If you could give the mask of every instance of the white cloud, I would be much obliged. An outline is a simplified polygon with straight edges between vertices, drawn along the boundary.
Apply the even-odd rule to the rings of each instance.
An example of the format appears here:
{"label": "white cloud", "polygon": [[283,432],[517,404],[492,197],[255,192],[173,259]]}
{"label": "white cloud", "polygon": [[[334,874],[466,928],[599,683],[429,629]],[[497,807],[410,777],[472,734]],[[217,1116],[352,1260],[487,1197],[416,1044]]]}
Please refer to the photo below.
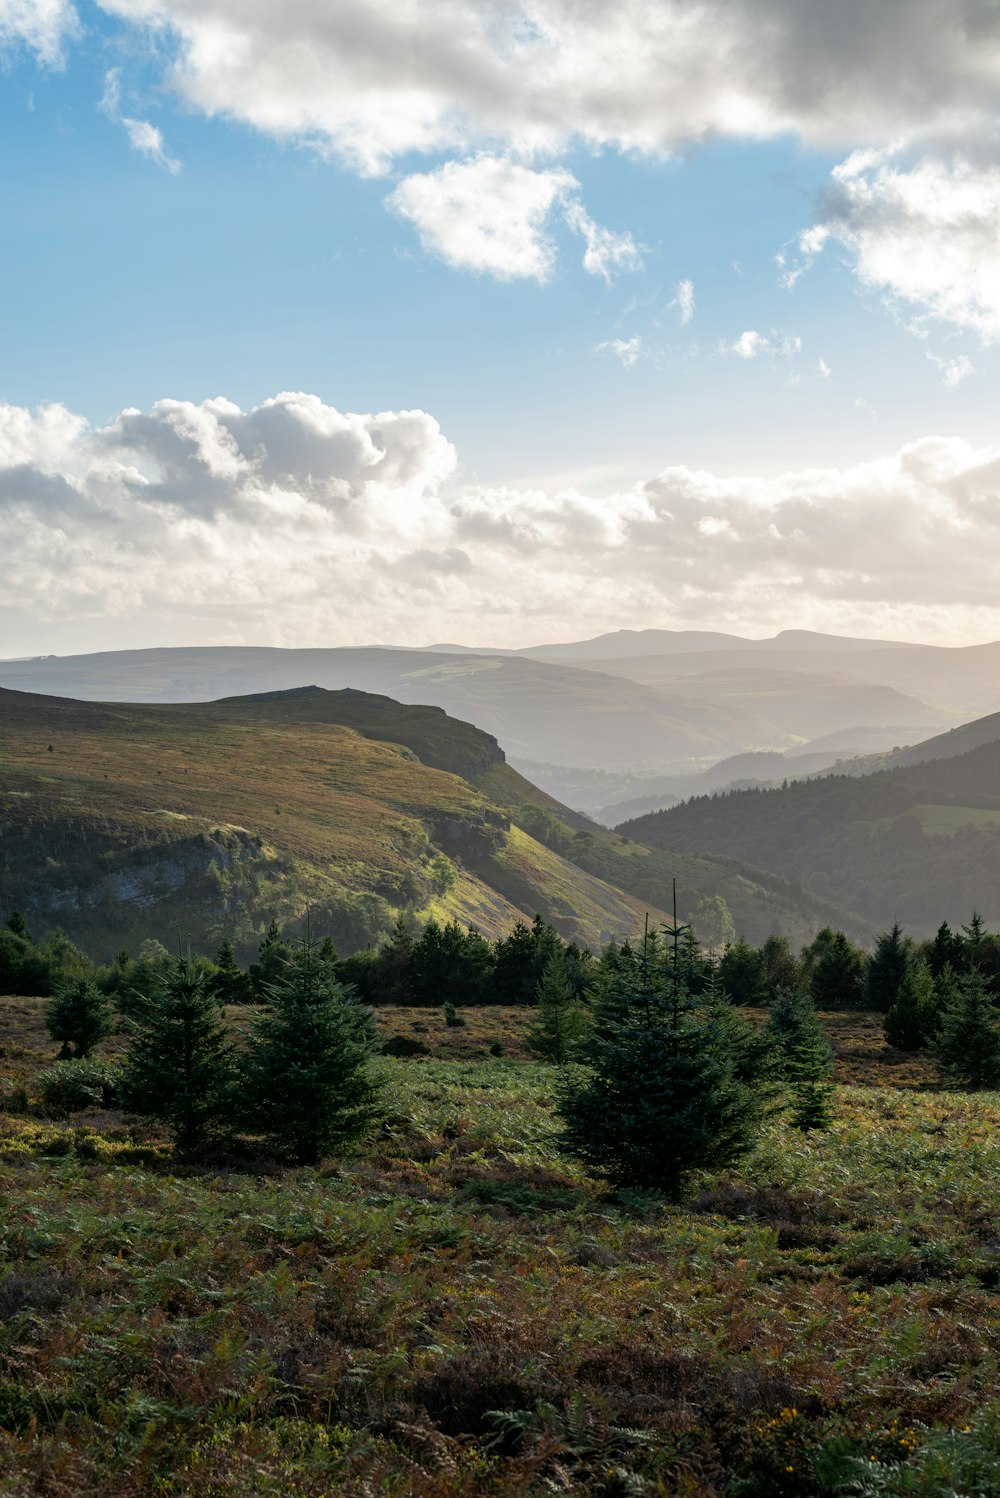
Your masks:
{"label": "white cloud", "polygon": [[1000,451],[931,436],[883,459],[848,468],[797,471],[766,479],[673,467],[631,488],[609,493],[457,485],[456,453],[424,411],[342,414],[313,395],[285,394],[247,411],[222,398],[197,404],[164,399],[147,412],[130,409],[99,431],[58,406],[35,413],[0,405],[0,550],[18,559],[0,601],[5,647],[11,654],[49,648],[112,648],[122,640],[240,640],[305,644],[464,636],[521,644],[549,629],[569,633],[642,618],[763,630],[795,621],[816,627],[946,636],[1000,634],[994,563],[1000,541]]}
{"label": "white cloud", "polygon": [[0,50],[24,46],[35,54],[39,62],[51,67],[63,66],[65,44],[79,34],[79,18],[71,0],[0,0]]}
{"label": "white cloud", "polygon": [[448,162],[434,171],[405,177],[386,201],[390,209],[416,226],[423,247],[454,267],[488,273],[502,280],[525,278],[545,282],[554,269],[557,247],[551,233],[554,215],[559,211],[570,228],[585,238],[584,269],[610,282],[617,271],[637,270],[642,263],[640,250],[629,233],[616,233],[594,222],[579,199],[580,183],[565,169],[536,170],[512,159],[483,153],[467,160]]}
{"label": "white cloud", "polygon": [[723,350],[747,361],[763,356],[787,358],[800,352],[802,347],[802,339],[795,335],[786,335],[773,330],[769,335],[765,335],[754,329],[744,331],[731,345],[723,345]]}
{"label": "white cloud", "polygon": [[817,373],[825,380],[829,380],[832,376],[832,370],[824,358],[819,358],[817,365]]}
{"label": "white cloud", "polygon": [[121,111],[121,68],[113,68],[107,72],[100,108],[113,122],[121,125],[125,130],[132,148],[175,176],[182,168],[182,163],[168,153],[161,130],[148,121],[127,116]]}
{"label": "white cloud", "polygon": [[630,272],[640,269],[643,262],[641,250],[629,232],[617,233],[594,222],[578,200],[572,199],[565,204],[565,216],[569,227],[584,237],[586,246],[583,261],[584,268],[588,273],[600,275],[609,286],[618,271]]}
{"label": "white cloud", "polygon": [[938,356],[928,352],[928,357],[933,364],[941,370],[944,384],[949,388],[955,388],[974,372],[974,366],[968,356],[960,355],[953,358]]}
{"label": "white cloud", "polygon": [[407,176],[387,199],[389,207],[416,226],[423,247],[453,266],[491,274],[500,279],[529,278],[545,282],[555,263],[556,247],[547,230],[553,207],[578,186],[571,174],[563,170],[536,171],[508,159],[483,154],[464,162],[450,162],[432,172]]}
{"label": "white cloud", "polygon": [[669,308],[676,308],[682,325],[687,325],[692,321],[695,311],[695,295],[693,283],[690,279],[680,281],[677,285],[675,295],[669,304]]}
{"label": "white cloud", "polygon": [[436,0],[435,5],[370,0],[334,5],[318,0],[279,6],[272,0],[99,0],[105,10],[129,21],[159,26],[177,42],[174,85],[188,103],[209,114],[235,117],[275,137],[307,142],[367,172],[380,172],[409,151],[467,154],[471,148],[557,153],[573,142],[653,153],[712,136],[763,138],[793,132],[812,144],[849,145],[961,127],[967,136],[993,121],[1000,64],[1000,15],[982,0],[848,0],[832,9],[827,0],[621,0],[612,8],[564,0],[528,0],[498,6],[493,0]]}
{"label": "white cloud", "polygon": [[915,329],[923,331],[929,319],[974,333],[987,345],[1000,341],[1000,166],[959,155],[946,156],[925,155],[911,163],[895,148],[857,150],[835,169],[826,199],[824,220],[799,237],[800,260],[784,279],[789,286],[809,267],[817,254],[833,239],[845,246],[859,280],[917,317]]}
{"label": "white cloud", "polygon": [[[959,139],[966,151],[995,150],[1000,71],[1000,8],[990,0],[687,0],[622,0],[610,7],[570,0],[351,0],[337,5],[321,0],[97,0],[103,9],[128,23],[157,29],[159,48],[170,56],[169,82],[187,106],[336,158],[364,175],[385,174],[413,155],[457,158],[460,173],[482,155],[548,168],[570,149],[611,150],[659,157],[716,137],[758,140],[794,135],[813,147],[866,150],[850,181],[840,179],[841,209],[836,219],[807,231],[796,264],[781,260],[782,280],[791,288],[831,234],[851,245],[861,278],[965,326],[995,333],[996,189],[982,169],[968,192],[988,195],[966,218],[957,181],[948,190],[956,215],[935,227],[938,188],[929,166],[895,174],[882,154],[893,141],[924,150]],[[441,179],[441,169],[417,175],[408,175],[394,199],[438,254],[498,275],[543,279],[552,256],[547,234],[529,220],[511,228],[506,256],[498,243],[506,236],[477,194],[469,206],[473,222],[461,229],[462,184]],[[642,254],[631,238],[592,224],[578,202],[568,213],[586,239],[585,266],[603,277],[637,266]],[[974,258],[991,233],[985,268]]]}
{"label": "white cloud", "polygon": [[643,356],[644,350],[642,336],[636,335],[628,339],[615,339],[603,341],[596,346],[595,352],[609,352],[619,359],[624,367],[630,368]]}

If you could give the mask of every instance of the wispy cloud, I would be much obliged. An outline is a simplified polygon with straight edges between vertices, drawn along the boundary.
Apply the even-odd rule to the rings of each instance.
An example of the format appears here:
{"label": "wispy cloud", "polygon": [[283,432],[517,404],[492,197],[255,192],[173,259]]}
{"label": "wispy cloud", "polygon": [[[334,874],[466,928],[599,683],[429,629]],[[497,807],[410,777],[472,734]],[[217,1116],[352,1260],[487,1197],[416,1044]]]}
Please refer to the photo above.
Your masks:
{"label": "wispy cloud", "polygon": [[122,126],[133,149],[170,173],[175,175],[182,170],[182,162],[168,152],[161,130],[149,121],[132,117],[123,113],[121,107],[121,71],[119,67],[107,71],[100,108],[111,121]]}
{"label": "wispy cloud", "polygon": [[670,309],[677,309],[681,325],[688,325],[694,317],[696,304],[694,286],[692,280],[684,279],[677,284],[674,297],[668,305]]}

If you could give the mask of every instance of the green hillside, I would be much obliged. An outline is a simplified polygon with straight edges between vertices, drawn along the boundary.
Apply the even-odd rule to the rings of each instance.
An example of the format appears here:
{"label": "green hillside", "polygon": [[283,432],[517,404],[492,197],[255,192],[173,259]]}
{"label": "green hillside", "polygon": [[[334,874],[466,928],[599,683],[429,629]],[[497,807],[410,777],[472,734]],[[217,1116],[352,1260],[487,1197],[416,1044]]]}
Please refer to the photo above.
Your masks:
{"label": "green hillside", "polygon": [[[625,823],[620,830],[651,847],[732,856],[768,868],[816,894],[887,924],[898,918],[919,934],[928,934],[942,916],[953,923],[966,919],[974,905],[991,921],[1000,920],[1000,741],[993,739],[954,757],[907,763],[859,777],[838,776],[766,789],[695,798],[679,806]],[[996,718],[938,738],[939,746],[974,742]]]}
{"label": "green hillside", "polygon": [[775,928],[803,940],[838,913],[776,879],[713,860],[652,851],[599,828],[534,787],[509,766],[494,738],[433,708],[400,705],[384,697],[309,688],[203,704],[100,704],[0,691],[0,908],[21,908],[37,923],[54,921],[102,957],[146,935],[209,943],[225,930],[246,950],[272,916],[291,923],[313,910],[347,951],[381,937],[398,916],[456,918],[494,936],[539,910],[564,936],[594,945],[636,930],[647,911],[662,920],[677,879],[681,914],[690,914],[702,897],[723,894],[741,931],[758,940]]}

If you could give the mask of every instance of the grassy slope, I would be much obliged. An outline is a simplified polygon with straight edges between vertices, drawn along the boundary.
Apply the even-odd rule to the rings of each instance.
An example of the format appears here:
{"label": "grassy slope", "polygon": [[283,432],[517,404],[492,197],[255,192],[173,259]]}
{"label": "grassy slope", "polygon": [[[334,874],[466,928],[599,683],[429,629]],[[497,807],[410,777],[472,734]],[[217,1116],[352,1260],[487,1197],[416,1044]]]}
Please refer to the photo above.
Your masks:
{"label": "grassy slope", "polygon": [[[1000,1097],[938,1094],[924,1062],[897,1065],[869,1016],[828,1016],[841,1067],[832,1131],[803,1137],[777,1121],[740,1172],[695,1182],[684,1206],[615,1198],[558,1153],[550,1069],[518,1059],[524,1012],[472,1013],[467,1036],[415,1011],[379,1012],[380,1026],[424,1039],[430,1058],[388,1064],[391,1116],[356,1159],[319,1171],[269,1172],[266,1162],[215,1161],[205,1170],[174,1166],[157,1131],[108,1112],[60,1120],[4,1111],[4,1096],[53,1057],[35,1001],[0,999],[0,1378],[0,1498],[169,1497],[353,1498],[362,1492],[456,1498],[524,1498],[552,1491],[677,1493],[712,1498],[733,1494],[831,1495],[864,1472],[865,1493],[996,1492],[996,1461],[963,1480],[957,1463],[977,1451],[977,1412],[996,1395]],[[555,1407],[541,1445],[496,1444],[489,1410],[533,1411],[540,1399]],[[949,1464],[905,1489],[890,1465],[928,1469],[921,1448],[932,1428],[955,1430]],[[488,1060],[485,1045],[500,1034],[509,1058]],[[858,1465],[832,1468],[836,1450]]]}
{"label": "grassy slope", "polygon": [[[331,907],[337,938],[350,947],[379,934],[401,910],[459,918],[495,935],[538,909],[566,935],[593,945],[639,927],[648,908],[654,922],[664,918],[676,877],[683,915],[704,895],[724,894],[742,931],[757,940],[777,928],[800,940],[840,914],[774,879],[715,860],[651,851],[594,825],[537,789],[506,764],[494,738],[431,707],[404,706],[374,694],[309,689],[205,704],[173,706],[84,704],[0,691],[0,757],[5,861],[0,870],[0,900],[56,916],[67,929],[109,951],[138,934],[169,938],[174,926],[200,940],[224,926],[247,941],[261,920],[298,917],[309,906]],[[504,844],[503,820],[519,823],[526,805],[554,816],[566,838],[559,848],[545,847],[522,830]],[[452,860],[459,878],[451,889],[434,888],[430,861],[440,849]]]}
{"label": "grassy slope", "polygon": [[[224,926],[247,940],[261,920],[299,917],[308,907],[328,907],[337,937],[349,946],[379,933],[401,909],[474,921],[492,936],[524,914],[552,914],[565,934],[593,944],[636,929],[642,919],[638,902],[569,865],[560,870],[558,911],[546,903],[555,863],[549,850],[519,836],[520,895],[525,905],[514,905],[492,881],[488,854],[504,840],[504,817],[473,785],[415,756],[472,770],[498,752],[487,737],[435,710],[402,710],[385,699],[330,701],[331,693],[183,708],[92,705],[3,693],[0,750],[3,866],[0,872],[0,901],[58,919],[66,929],[108,952],[137,934],[170,938],[172,925],[202,941]],[[458,877],[451,889],[436,889],[431,861],[441,850],[452,861]],[[338,712],[379,735],[410,739],[414,748],[363,737],[335,720]]]}

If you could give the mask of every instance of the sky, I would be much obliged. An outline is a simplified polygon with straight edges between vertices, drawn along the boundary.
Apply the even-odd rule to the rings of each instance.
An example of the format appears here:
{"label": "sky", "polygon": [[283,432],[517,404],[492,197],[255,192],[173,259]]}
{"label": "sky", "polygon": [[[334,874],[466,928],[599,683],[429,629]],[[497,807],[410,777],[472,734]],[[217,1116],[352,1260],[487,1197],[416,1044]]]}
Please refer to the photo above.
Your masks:
{"label": "sky", "polygon": [[718,628],[760,636],[791,626],[961,645],[999,637],[1000,452],[996,397],[1000,360],[1000,8],[978,0],[617,0],[153,0],[0,0],[0,549],[0,657],[169,644],[539,643],[623,627]]}

